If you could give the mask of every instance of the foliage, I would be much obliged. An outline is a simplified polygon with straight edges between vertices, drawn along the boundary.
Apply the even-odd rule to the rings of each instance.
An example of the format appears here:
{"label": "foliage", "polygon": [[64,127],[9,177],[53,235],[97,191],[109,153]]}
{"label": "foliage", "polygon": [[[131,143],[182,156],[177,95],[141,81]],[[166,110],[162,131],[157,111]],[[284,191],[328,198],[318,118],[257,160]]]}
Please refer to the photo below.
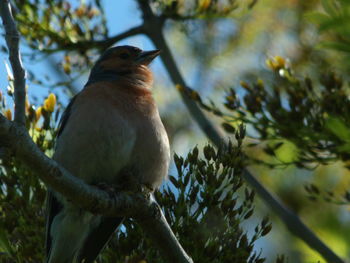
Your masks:
{"label": "foliage", "polygon": [[[18,23],[21,35],[25,38],[29,47],[38,54],[51,54],[63,51],[65,54],[61,64],[62,70],[73,79],[78,78],[82,73],[86,73],[86,65],[92,66],[92,58],[99,52],[107,48],[114,43],[112,40],[114,36],[109,35],[104,9],[99,0],[82,1],[80,5],[73,6],[70,1],[59,1],[57,2],[50,0],[41,1],[37,0],[16,0],[15,5],[19,11],[15,17]],[[200,18],[205,19],[227,17],[239,12],[238,8],[243,9],[251,8],[256,4],[257,0],[252,0],[248,4],[243,1],[230,0],[228,1],[208,0],[184,1],[173,1],[152,1],[159,16],[164,19],[181,20],[196,19]]]}
{"label": "foliage", "polygon": [[[190,252],[191,256],[195,262],[265,262],[259,253],[253,250],[255,241],[262,236],[266,235],[271,229],[271,225],[266,217],[255,228],[251,238],[242,228],[242,223],[252,216],[253,210],[254,192],[246,188],[242,191],[244,185],[241,177],[243,156],[240,148],[243,134],[237,132],[238,146],[231,146],[228,150],[217,151],[210,145],[204,146],[202,158],[197,146],[185,158],[175,155],[175,162],[178,174],[169,178],[172,185],[165,186],[163,190],[156,193],[156,198],[163,208],[166,217],[172,229],[185,249]],[[141,229],[132,220],[128,220],[125,224],[127,230],[119,233],[117,238],[113,240],[104,254],[106,262],[123,262],[127,254],[129,262],[139,262],[143,260],[147,262],[163,262],[158,252],[147,239],[140,240],[144,235]]]}
{"label": "foliage", "polygon": [[[261,79],[254,83],[240,82],[246,94],[240,96],[236,93],[237,88],[230,88],[225,97],[224,105],[228,112],[222,110],[213,104],[205,104],[199,96],[190,95],[200,103],[203,108],[212,112],[221,118],[223,128],[228,132],[234,132],[238,122],[248,123],[250,137],[257,141],[247,145],[252,147],[265,142],[264,152],[278,158],[277,151],[287,143],[290,150],[294,148],[294,153],[287,161],[281,160],[271,164],[265,163],[271,166],[295,164],[299,167],[311,168],[319,164],[326,164],[332,161],[341,160],[346,161],[350,159],[349,153],[350,147],[350,136],[348,124],[350,120],[350,113],[349,86],[341,78],[332,72],[327,72],[317,81],[312,81],[309,77],[297,78],[284,59],[279,56],[266,62],[276,75],[273,81],[268,87]],[[194,92],[189,89],[188,93]]]}
{"label": "foliage", "polygon": [[[108,29],[106,23],[106,18],[100,0],[84,1],[77,5],[70,1],[57,1],[47,0],[43,1],[33,0],[28,1],[20,0],[14,1],[17,12],[15,17],[17,21],[20,34],[25,38],[26,43],[33,52],[30,56],[46,56],[53,53],[63,51],[65,55],[61,61],[60,70],[65,73],[71,82],[86,72],[87,68],[91,68],[92,64],[91,58],[96,54],[96,46],[101,50],[106,48],[111,44],[96,45],[100,40],[108,37]],[[73,54],[72,50],[80,49],[79,54]],[[29,75],[38,82],[38,76]]]}
{"label": "foliage", "polygon": [[21,11],[15,15],[19,25],[19,32],[26,38],[27,42],[31,48],[44,51],[61,47],[67,48],[73,43],[80,41],[94,41],[106,37],[108,32],[105,22],[104,13],[99,0],[90,1],[88,4],[82,2],[80,6],[73,7],[71,3],[67,1],[49,1],[51,0],[40,1],[36,0],[28,1],[19,0],[14,2],[17,9]]}
{"label": "foliage", "polygon": [[[37,175],[8,154],[7,157],[1,159],[0,166],[0,262],[38,262],[42,259],[43,253],[45,216],[43,210],[46,193],[46,188],[43,183],[39,181]],[[57,120],[52,118],[52,113],[55,107],[56,101],[54,94],[51,94],[45,101],[43,106],[37,109],[27,101],[26,112],[26,121],[27,127],[38,147],[49,154],[53,151],[54,125]],[[5,111],[6,108],[6,103],[2,95],[0,110]],[[6,111],[11,113],[11,109],[7,109]],[[9,117],[13,114],[8,114]]]}
{"label": "foliage", "polygon": [[324,12],[316,12],[314,11],[306,14],[306,18],[317,26],[322,36],[322,40],[317,46],[320,48],[328,49],[341,52],[346,55],[341,59],[347,70],[348,70],[350,66],[349,60],[350,48],[350,39],[349,35],[350,31],[350,2],[345,0],[323,0],[321,1]]}
{"label": "foliage", "polygon": [[311,12],[307,14],[307,18],[312,22],[316,24],[321,32],[325,33],[331,33],[333,40],[328,41],[324,41],[320,43],[320,47],[328,48],[349,53],[350,51],[350,40],[349,36],[350,30],[350,5],[349,1],[341,0],[322,0],[322,6],[325,12]]}
{"label": "foliage", "polygon": [[[233,18],[238,14],[243,14],[259,1],[238,1],[202,0],[188,1],[152,0],[153,9],[162,19],[173,21],[164,28],[179,65],[184,65],[183,72],[187,73],[186,64],[197,62],[200,81],[193,83],[203,95],[209,89],[212,100],[223,88],[228,91],[223,101],[225,109],[216,103],[206,103],[196,90],[178,86],[179,90],[185,92],[205,109],[219,116],[222,127],[229,135],[241,134],[239,126],[243,121],[247,126],[246,153],[243,159],[240,144],[227,150],[235,156],[237,163],[232,167],[222,159],[227,153],[218,153],[207,145],[202,151],[194,149],[186,158],[175,157],[178,174],[170,177],[171,185],[165,187],[157,196],[174,231],[195,261],[234,262],[262,262],[262,257],[252,249],[255,241],[271,227],[265,218],[252,235],[247,235],[241,224],[253,209],[252,190],[242,191],[240,170],[243,160],[266,165],[271,168],[297,166],[301,168],[311,168],[341,160],[347,167],[349,163],[349,89],[346,76],[342,78],[328,69],[337,71],[349,60],[345,55],[342,63],[324,51],[315,50],[313,46],[330,47],[338,51],[349,51],[349,2],[342,0],[326,0],[320,1],[325,12],[316,12],[318,1],[303,1],[267,2],[256,6],[261,12],[253,12],[238,21]],[[46,59],[51,53],[61,60],[60,69],[69,79],[68,83],[87,72],[99,52],[115,42],[111,41],[114,36],[109,33],[104,7],[99,0],[81,1],[15,0],[16,18],[21,34],[26,40],[30,60]],[[44,223],[43,218],[44,187],[29,170],[12,159],[2,160],[0,175],[0,262],[4,258],[10,262],[40,262],[43,256],[42,247],[34,244],[43,244]],[[114,260],[118,262],[157,262],[160,258],[157,251],[134,222],[128,219],[117,238],[113,239],[99,260]],[[50,155],[53,150],[54,129],[60,112],[52,112],[52,96],[37,109],[27,103],[27,124],[37,144]],[[265,57],[277,50],[299,50],[290,52],[293,68],[286,59],[278,56],[266,61],[273,73],[262,70],[256,58],[252,69],[239,71],[251,57]],[[339,198],[327,189],[322,190],[318,183],[304,187],[312,198],[331,199],[335,202],[348,203],[349,199],[348,191]],[[306,37],[314,33],[304,17],[318,25],[324,41],[319,45]],[[307,207],[306,219],[311,222],[316,210],[300,203],[296,207]],[[166,119],[169,129],[180,130],[171,119]],[[284,47],[280,37],[284,33],[291,45]],[[288,186],[286,201],[295,200],[288,194],[296,190]],[[10,120],[12,111],[3,106],[2,110]],[[234,172],[225,181],[221,180],[230,168]],[[238,85],[232,79],[233,75],[245,80]],[[263,148],[268,158],[257,154],[259,148]],[[182,42],[178,36],[180,28],[184,32]],[[326,221],[324,216],[317,216],[317,222]],[[237,258],[231,259],[233,251],[239,252]],[[276,262],[283,262],[284,257],[280,256]],[[288,243],[288,250],[294,250],[293,246]],[[281,181],[287,184],[288,178],[284,177]],[[343,221],[340,214],[333,216]],[[236,191],[224,192],[230,187]],[[10,84],[9,95],[13,91]],[[217,227],[211,227],[215,221]],[[245,59],[241,57],[248,52]],[[177,116],[183,116],[176,111]]]}
{"label": "foliage", "polygon": [[[252,216],[254,209],[254,192],[246,188],[242,191],[243,183],[241,175],[243,162],[241,147],[245,133],[245,129],[242,125],[236,133],[238,145],[217,151],[212,146],[208,145],[204,148],[202,158],[197,147],[190,152],[186,159],[175,155],[175,162],[178,174],[169,178],[172,185],[168,184],[163,190],[156,193],[156,198],[163,208],[167,220],[183,246],[188,250],[195,261],[208,262],[215,262],[260,263],[265,261],[254,249],[254,242],[259,238],[269,233],[271,225],[266,217],[254,228],[254,233],[250,238],[242,228],[242,223]],[[41,262],[44,257],[44,239],[45,217],[44,213],[45,187],[31,171],[12,158],[2,159],[0,170],[0,262]],[[156,247],[145,237],[141,228],[130,219],[124,223],[125,228],[114,237],[97,262],[152,262],[163,262]],[[44,152],[51,153],[53,149],[58,111],[54,112],[56,101],[54,94],[50,94],[44,102],[42,106],[37,109],[28,103],[27,110],[27,126],[37,144]],[[245,196],[238,199],[240,193]]]}
{"label": "foliage", "polygon": [[217,0],[202,0],[188,1],[180,0],[182,1],[165,0],[157,1],[152,1],[155,5],[157,11],[161,16],[175,20],[181,20],[183,21],[191,19],[202,19],[226,17],[231,16],[235,13],[237,13],[237,9],[252,8],[256,4],[257,0],[248,1],[248,4],[246,1],[234,0],[223,1]]}

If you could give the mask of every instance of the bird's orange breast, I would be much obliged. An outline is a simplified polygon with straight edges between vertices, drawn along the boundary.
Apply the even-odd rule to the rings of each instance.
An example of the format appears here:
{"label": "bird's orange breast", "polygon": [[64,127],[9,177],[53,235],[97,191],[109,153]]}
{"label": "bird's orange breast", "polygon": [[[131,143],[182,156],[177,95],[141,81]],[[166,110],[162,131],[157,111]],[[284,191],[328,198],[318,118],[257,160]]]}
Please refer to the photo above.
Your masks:
{"label": "bird's orange breast", "polygon": [[[98,181],[96,177],[102,170],[105,175],[109,174],[105,181],[112,182],[118,179],[117,172],[126,167],[132,167],[136,177],[141,177],[138,181],[156,188],[166,176],[170,157],[168,139],[150,90],[141,86],[133,86],[129,83],[122,83],[99,82],[87,86],[77,97],[72,108],[70,124],[68,123],[60,138],[56,152],[63,166],[67,165],[73,167],[64,167],[73,173],[76,172],[78,176],[90,182]],[[68,151],[70,155],[81,156],[84,167],[79,164],[79,157],[71,162],[64,156]],[[100,168],[92,173],[93,169],[85,164]],[[92,159],[100,161],[92,164]],[[78,140],[81,145],[76,145]]]}

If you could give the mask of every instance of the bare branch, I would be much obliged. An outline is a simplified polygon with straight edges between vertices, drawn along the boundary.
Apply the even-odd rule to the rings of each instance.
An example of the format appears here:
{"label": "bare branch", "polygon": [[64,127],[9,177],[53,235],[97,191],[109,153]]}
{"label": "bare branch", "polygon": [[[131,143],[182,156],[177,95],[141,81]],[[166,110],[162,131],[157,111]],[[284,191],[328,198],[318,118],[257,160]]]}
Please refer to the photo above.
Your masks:
{"label": "bare branch", "polygon": [[[146,33],[154,43],[156,47],[162,51],[160,55],[173,83],[179,84],[184,87],[187,86],[180,72],[170,51],[168,46],[165,41],[162,31],[162,21],[160,17],[154,16],[147,2],[148,1],[138,0],[139,3],[143,12],[144,23],[145,27]],[[200,108],[187,96],[183,93],[180,94],[186,106],[190,112],[193,118],[198,124],[207,136],[209,138],[217,145],[222,145],[224,142],[223,137],[220,132],[208,119]]]}
{"label": "bare branch", "polygon": [[167,262],[176,263],[192,263],[191,259],[183,249],[170,228],[158,205],[149,194],[136,193],[134,194],[119,192],[111,198],[106,192],[87,184],[79,178],[73,176],[66,170],[54,161],[46,156],[35,144],[31,139],[25,127],[14,122],[7,120],[4,116],[0,115],[0,138],[4,140],[16,157],[38,174],[39,178],[47,185],[64,196],[76,205],[86,210],[96,214],[102,214],[107,216],[134,217],[154,242],[160,250]]}
{"label": "bare branch", "polygon": [[26,97],[25,84],[25,72],[22,66],[21,56],[19,52],[19,34],[16,28],[14,20],[12,16],[11,6],[8,0],[2,0],[0,4],[0,8],[2,20],[5,31],[5,37],[8,48],[9,54],[9,58],[12,68],[14,76],[14,84],[16,88],[14,93],[15,101],[15,115],[14,120],[18,123],[25,125],[25,101]]}
{"label": "bare branch", "polygon": [[105,48],[109,47],[117,42],[126,38],[140,34],[142,34],[146,31],[144,31],[144,26],[142,25],[130,29],[122,33],[115,36],[109,38],[105,40],[97,41],[98,44],[101,44],[101,48]]}
{"label": "bare branch", "polygon": [[[254,188],[257,193],[265,202],[279,217],[293,234],[301,238],[304,242],[317,251],[329,262],[344,263],[344,261],[338,256],[315,235],[301,220],[298,216],[285,206],[279,198],[271,193],[247,170],[244,170],[244,179]],[[179,70],[162,33],[162,23],[159,23],[159,18],[153,14],[148,2],[144,0],[137,0],[143,13],[145,27],[146,33],[153,42],[157,48],[162,50],[161,56],[164,64],[172,80],[175,84],[179,84],[186,88],[187,86]],[[217,147],[221,147],[226,144],[225,139],[218,131],[208,118],[204,114],[195,101],[190,99],[181,92],[181,95],[185,104],[192,116],[207,136]]]}
{"label": "bare branch", "polygon": [[129,216],[140,208],[136,203],[140,201],[139,199],[119,192],[113,200],[106,192],[92,186],[87,185],[80,179],[73,176],[66,170],[44,154],[31,139],[25,127],[14,122],[7,120],[4,116],[0,115],[0,138],[6,142],[6,146],[9,146],[13,154],[20,160],[38,174],[39,178],[47,185],[64,196],[75,204],[91,212],[112,215]]}
{"label": "bare branch", "polygon": [[[56,74],[58,80],[59,78],[61,81],[59,84],[60,86],[64,86],[65,89],[68,93],[69,98],[71,98],[79,92],[77,85],[74,85],[74,81],[71,81],[63,71],[57,66],[57,62],[55,60],[53,56],[48,56],[47,59],[47,63],[51,68],[54,74]],[[61,84],[64,83],[63,85]]]}
{"label": "bare branch", "polygon": [[72,42],[68,44],[62,45],[60,47],[51,49],[42,49],[41,51],[48,53],[54,53],[60,51],[75,50],[84,51],[89,50],[93,48],[97,48],[98,49],[103,50],[111,46],[117,42],[126,38],[140,34],[144,34],[144,27],[142,24],[141,26],[137,26],[117,35],[101,40],[96,40],[78,41],[74,43]]}
{"label": "bare branch", "polygon": [[157,246],[160,250],[163,256],[166,260],[166,262],[173,263],[179,262],[188,263],[193,263],[192,259],[189,257],[179,243],[177,239],[170,228],[159,206],[157,210],[155,210],[157,216],[148,217],[144,216],[137,219],[139,224],[141,225],[143,229],[153,241]]}

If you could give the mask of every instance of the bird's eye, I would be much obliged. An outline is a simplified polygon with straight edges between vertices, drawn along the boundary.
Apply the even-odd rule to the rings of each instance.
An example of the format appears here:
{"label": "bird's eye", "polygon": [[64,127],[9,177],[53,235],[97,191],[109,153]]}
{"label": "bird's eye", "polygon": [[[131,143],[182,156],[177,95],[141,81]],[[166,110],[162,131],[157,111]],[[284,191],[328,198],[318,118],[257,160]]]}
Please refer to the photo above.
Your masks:
{"label": "bird's eye", "polygon": [[120,54],[120,56],[121,59],[126,59],[130,57],[131,56],[127,53],[124,53]]}

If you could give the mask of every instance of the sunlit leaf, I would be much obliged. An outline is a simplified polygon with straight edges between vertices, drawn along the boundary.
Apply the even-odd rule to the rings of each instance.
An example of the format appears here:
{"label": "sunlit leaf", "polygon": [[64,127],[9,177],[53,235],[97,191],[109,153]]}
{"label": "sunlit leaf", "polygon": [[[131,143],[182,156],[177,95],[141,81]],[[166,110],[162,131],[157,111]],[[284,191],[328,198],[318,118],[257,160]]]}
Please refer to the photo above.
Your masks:
{"label": "sunlit leaf", "polygon": [[350,44],[347,44],[339,42],[334,42],[328,41],[330,42],[322,42],[318,45],[316,46],[319,48],[324,48],[336,50],[346,52],[350,52]]}
{"label": "sunlit leaf", "polygon": [[327,15],[322,13],[316,12],[312,12],[305,15],[305,18],[312,23],[319,24],[325,23],[325,22],[329,21],[330,17]]}
{"label": "sunlit leaf", "polygon": [[350,141],[350,127],[345,124],[344,121],[337,117],[331,116],[327,118],[325,123],[325,127],[336,136],[342,140],[346,141]]}
{"label": "sunlit leaf", "polygon": [[322,4],[323,7],[325,11],[329,14],[333,16],[335,16],[339,13],[338,12],[334,4],[334,1],[332,0],[321,0]]}
{"label": "sunlit leaf", "polygon": [[[288,163],[288,162],[292,162],[297,160],[299,155],[299,150],[297,146],[292,142],[287,140],[283,140],[282,142],[278,142],[275,146],[276,147],[274,152],[276,156],[280,161]],[[283,145],[282,143],[283,141]]]}

